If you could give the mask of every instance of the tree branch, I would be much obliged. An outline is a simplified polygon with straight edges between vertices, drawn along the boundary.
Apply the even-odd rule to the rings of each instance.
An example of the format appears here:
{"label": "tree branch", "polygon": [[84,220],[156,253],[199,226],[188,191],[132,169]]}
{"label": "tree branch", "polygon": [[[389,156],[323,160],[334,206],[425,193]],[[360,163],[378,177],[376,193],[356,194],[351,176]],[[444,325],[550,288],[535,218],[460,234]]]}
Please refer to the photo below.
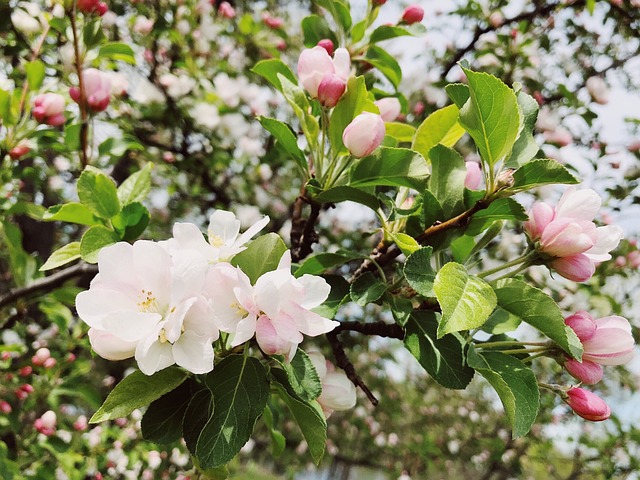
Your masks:
{"label": "tree branch", "polygon": [[389,324],[381,321],[375,322],[364,323],[353,321],[351,322],[341,322],[340,325],[333,330],[336,334],[345,331],[353,331],[367,335],[374,335],[389,338],[404,339],[404,331],[398,324]]}
{"label": "tree branch", "polygon": [[[303,187],[300,194],[293,204],[291,216],[292,220],[292,224],[290,236],[291,240],[291,244],[292,260],[297,262],[307,257],[312,251],[312,244],[318,241],[318,236],[315,230],[315,225],[321,209],[321,205],[306,198],[306,189]],[[308,220],[302,217],[303,209],[305,204],[310,204],[311,210]]]}
{"label": "tree branch", "polygon": [[14,288],[4,295],[0,297],[0,308],[1,308],[21,298],[43,291],[50,291],[60,286],[68,280],[87,274],[94,274],[98,272],[97,266],[85,263],[84,261],[60,271],[50,276],[39,279],[24,287]]}

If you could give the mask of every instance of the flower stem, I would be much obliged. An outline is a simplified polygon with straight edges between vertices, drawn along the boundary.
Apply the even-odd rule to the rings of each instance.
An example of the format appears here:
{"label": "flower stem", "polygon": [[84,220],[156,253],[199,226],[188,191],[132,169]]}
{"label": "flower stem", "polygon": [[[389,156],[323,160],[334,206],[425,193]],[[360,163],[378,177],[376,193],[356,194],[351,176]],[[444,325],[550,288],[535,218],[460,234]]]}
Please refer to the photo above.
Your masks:
{"label": "flower stem", "polygon": [[532,259],[536,253],[535,251],[529,251],[518,257],[504,264],[499,266],[492,269],[486,270],[475,275],[480,278],[483,278],[506,269],[520,264]]}
{"label": "flower stem", "polygon": [[506,341],[483,342],[476,345],[479,347],[485,348],[488,347],[516,346],[525,346],[548,347],[550,343],[544,342],[522,342],[515,340],[508,340]]}
{"label": "flower stem", "polygon": [[78,33],[76,21],[76,8],[74,3],[69,15],[73,37],[73,44],[76,70],[78,77],[78,86],[80,94],[79,102],[79,106],[81,118],[80,141],[81,145],[81,161],[83,168],[89,165],[88,150],[88,116],[84,83],[82,72],[82,63],[78,37]]}

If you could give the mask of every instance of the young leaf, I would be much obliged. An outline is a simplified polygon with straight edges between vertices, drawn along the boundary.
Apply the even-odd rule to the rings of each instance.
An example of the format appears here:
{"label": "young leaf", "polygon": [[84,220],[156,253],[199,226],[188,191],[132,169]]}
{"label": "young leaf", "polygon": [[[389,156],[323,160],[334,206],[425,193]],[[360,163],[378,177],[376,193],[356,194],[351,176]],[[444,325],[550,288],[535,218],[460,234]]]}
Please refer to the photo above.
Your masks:
{"label": "young leaf", "polygon": [[214,407],[213,397],[211,393],[208,389],[202,389],[195,393],[190,400],[184,415],[182,430],[184,439],[190,454],[195,455],[198,439],[202,431],[212,415]]}
{"label": "young leaf", "polygon": [[469,99],[470,95],[469,87],[465,84],[459,83],[455,83],[446,85],[445,90],[450,98],[459,109],[461,109]]}
{"label": "young leaf", "polygon": [[295,355],[290,362],[282,361],[279,362],[286,374],[292,389],[299,398],[308,402],[315,400],[322,392],[322,386],[317,372],[309,356],[303,350],[298,349]]}
{"label": "young leaf", "polygon": [[193,382],[185,381],[180,386],[151,403],[144,414],[141,423],[141,428],[142,434],[145,439],[161,444],[170,444],[178,441],[183,435],[183,422],[186,411],[193,394],[193,390],[194,386]]}
{"label": "young leaf", "polygon": [[520,131],[521,117],[515,93],[500,80],[492,75],[476,72],[463,68],[469,83],[470,98],[460,111],[460,123],[472,137],[483,159],[492,167],[510,152]]}
{"label": "young leaf", "polygon": [[494,287],[498,306],[513,316],[531,325],[554,341],[567,353],[575,359],[580,360],[583,352],[582,344],[573,330],[564,323],[564,319],[560,309],[553,299],[542,291],[517,279],[510,278],[498,281]]}
{"label": "young leaf", "polygon": [[456,105],[450,105],[434,112],[427,117],[418,128],[415,134],[412,145],[412,149],[420,153],[425,158],[429,158],[429,152],[436,144],[441,144],[447,147],[453,147],[464,134],[466,132],[458,122],[459,110]]}
{"label": "young leaf", "polygon": [[327,10],[333,17],[337,24],[341,26],[346,33],[351,28],[352,20],[348,4],[343,0],[316,0],[317,4]]}
{"label": "young leaf", "polygon": [[470,275],[462,265],[451,262],[443,266],[436,276],[434,283],[434,291],[441,307],[443,315],[438,328],[438,339],[449,333],[476,328],[484,324],[494,310],[497,302],[496,295],[490,285],[481,279]]}
{"label": "young leaf", "polygon": [[197,439],[196,456],[201,466],[205,469],[221,467],[233,459],[248,440],[254,428],[255,423],[264,410],[269,394],[269,384],[265,368],[260,361],[255,358],[242,355],[230,355],[222,360],[206,378],[206,385],[212,393],[215,403],[213,413]]}
{"label": "young leaf", "polygon": [[576,184],[580,182],[562,165],[555,160],[547,159],[537,159],[523,165],[514,172],[513,176],[514,184],[508,191],[518,192],[531,189],[539,186],[551,184]]}
{"label": "young leaf", "polygon": [[147,163],[142,169],[129,176],[117,189],[117,195],[122,205],[125,206],[134,202],[142,202],[147,196],[151,188],[151,171],[154,167],[154,163]]}
{"label": "young leaf", "polygon": [[[385,122],[386,135],[390,136],[394,138],[401,143],[407,143],[412,142],[416,132],[416,129],[412,126],[408,124],[397,122]],[[417,151],[422,154],[422,152],[412,147],[412,149]]]}
{"label": "young leaf", "polygon": [[315,198],[319,203],[337,203],[345,201],[352,201],[366,206],[375,211],[379,208],[380,203],[377,197],[361,189],[347,186],[335,186],[318,194]]}
{"label": "young leaf", "polygon": [[288,381],[286,374],[282,370],[276,369],[272,369],[271,374],[278,393],[293,415],[307,443],[311,455],[315,463],[319,464],[324,454],[327,435],[327,426],[325,417],[317,401],[307,402],[303,400],[296,395]]}
{"label": "young leaf", "polygon": [[464,351],[465,344],[459,334],[449,334],[439,338],[436,333],[438,322],[435,312],[413,312],[406,325],[404,342],[405,346],[418,361],[431,377],[446,388],[457,389],[464,389],[470,382],[474,375],[474,370],[466,365]]}
{"label": "young leaf", "polygon": [[109,219],[117,214],[120,210],[120,202],[118,198],[116,186],[113,180],[95,167],[87,166],[80,176],[77,182],[77,190],[80,201],[90,210],[98,216],[105,219]]}
{"label": "young leaf", "polygon": [[505,220],[526,221],[528,218],[523,206],[511,198],[501,198],[492,202],[488,208],[484,209],[473,215],[471,220],[467,227],[466,234],[474,236],[480,233],[491,226],[495,221]]}
{"label": "young leaf", "polygon": [[505,166],[516,168],[533,159],[540,149],[533,135],[533,131],[537,120],[539,110],[539,106],[535,99],[520,90],[517,94],[517,99],[520,110],[523,115],[523,128],[514,145],[510,156],[505,162]]}
{"label": "young leaf", "polygon": [[468,364],[480,373],[489,382],[499,395],[511,424],[514,438],[522,437],[528,433],[536,419],[540,403],[540,395],[536,377],[530,368],[514,357],[498,352],[485,352],[479,355],[471,348],[468,354]]}
{"label": "young leaf", "polygon": [[439,202],[446,218],[451,217],[460,213],[464,210],[464,184],[466,176],[466,170],[465,163],[461,155],[454,150],[441,145],[436,145],[430,151],[429,155],[432,165],[432,172],[429,181],[429,189]]}
{"label": "young leaf", "polygon": [[100,47],[98,55],[99,58],[107,58],[122,61],[134,65],[136,64],[134,53],[132,49],[128,44],[112,42],[104,44]]}
{"label": "young leaf", "polygon": [[113,226],[124,241],[129,241],[137,239],[145,230],[150,220],[150,215],[148,209],[138,202],[135,202],[125,205],[121,212],[112,219]]}
{"label": "young leaf", "polygon": [[408,256],[412,254],[421,248],[419,243],[415,239],[409,235],[401,232],[397,233],[390,232],[389,234],[394,243],[398,246],[404,255]]}
{"label": "young leaf", "polygon": [[412,150],[402,148],[380,147],[373,154],[363,158],[355,165],[350,175],[350,185],[359,187],[370,186],[405,186],[419,190],[423,189],[429,174],[429,168],[424,158]]}
{"label": "young leaf", "polygon": [[287,248],[280,236],[274,233],[270,233],[259,237],[248,244],[247,249],[235,255],[231,261],[231,265],[239,266],[250,279],[253,285],[262,274],[276,269],[281,258]]}
{"label": "young leaf", "polygon": [[326,18],[313,14],[304,18],[301,23],[304,37],[304,43],[305,47],[310,48],[316,46],[320,40],[327,39],[331,40],[335,46],[339,44],[339,43],[334,33],[325,19]]}
{"label": "young leaf", "polygon": [[297,85],[297,80],[296,76],[287,65],[278,59],[268,59],[259,61],[250,71],[263,77],[277,89],[281,92],[283,92],[283,88],[280,79],[278,78],[278,74],[282,75],[292,83]]}
{"label": "young leaf", "polygon": [[120,240],[115,232],[101,225],[96,225],[91,227],[86,231],[81,239],[80,246],[80,250],[81,258],[88,263],[96,264],[98,260],[98,255],[100,250],[105,247],[114,244]]}
{"label": "young leaf", "polygon": [[37,91],[42,85],[45,75],[45,67],[44,63],[40,60],[36,59],[27,63],[25,66],[29,90],[33,91]]}
{"label": "young leaf", "polygon": [[523,320],[518,317],[513,315],[499,307],[498,306],[481,329],[484,331],[496,335],[502,334],[516,330]]}
{"label": "young leaf", "polygon": [[50,206],[43,215],[42,220],[47,221],[61,221],[91,226],[100,223],[98,222],[89,208],[83,204],[75,202],[65,204]]}
{"label": "young leaf", "polygon": [[285,98],[291,106],[299,120],[303,131],[307,139],[313,142],[317,142],[319,131],[319,125],[315,116],[311,114],[311,107],[304,91],[282,74],[278,73],[278,78],[282,87],[282,91]]}
{"label": "young leaf", "polygon": [[436,274],[431,265],[431,261],[432,247],[428,246],[420,249],[415,252],[408,257],[404,265],[404,274],[410,286],[419,294],[425,296],[434,296],[433,286]]}
{"label": "young leaf", "polygon": [[390,81],[397,91],[397,89],[402,79],[402,70],[396,59],[390,54],[383,49],[372,44],[368,49],[366,55],[366,61],[376,68]]}
{"label": "young leaf", "polygon": [[324,273],[327,269],[341,265],[342,265],[352,260],[362,258],[362,255],[351,252],[338,252],[336,253],[319,253],[306,258],[300,266],[295,272],[295,276],[299,277],[306,274],[318,275]]}
{"label": "young leaf", "polygon": [[80,258],[80,242],[72,242],[53,252],[47,260],[44,265],[41,266],[39,270],[44,271],[50,270],[61,266]]}
{"label": "young leaf", "polygon": [[369,43],[372,44],[386,40],[403,36],[415,36],[420,35],[426,32],[426,28],[422,24],[416,23],[416,24],[409,26],[380,25],[371,34]]}
{"label": "young leaf", "polygon": [[295,134],[288,125],[283,122],[272,118],[261,116],[259,120],[261,124],[266,130],[270,132],[287,153],[289,153],[299,165],[303,172],[307,172],[308,168],[307,162],[304,154],[299,148]]}
{"label": "young leaf", "polygon": [[99,423],[107,420],[125,417],[138,408],[144,407],[177,387],[184,382],[187,377],[187,373],[181,369],[170,367],[155,373],[153,376],[148,376],[139,371],[134,372],[122,380],[111,392],[101,407],[90,419],[90,423]]}
{"label": "young leaf", "polygon": [[363,112],[367,97],[367,91],[364,76],[350,77],[347,84],[347,89],[345,93],[333,110],[330,118],[329,129],[329,138],[333,151],[337,153],[346,150],[342,141],[342,136],[345,129],[350,122],[359,114]]}
{"label": "young leaf", "polygon": [[386,285],[375,277],[371,272],[367,272],[360,276],[351,284],[350,293],[352,300],[359,305],[363,306],[376,301],[383,295],[386,290]]}

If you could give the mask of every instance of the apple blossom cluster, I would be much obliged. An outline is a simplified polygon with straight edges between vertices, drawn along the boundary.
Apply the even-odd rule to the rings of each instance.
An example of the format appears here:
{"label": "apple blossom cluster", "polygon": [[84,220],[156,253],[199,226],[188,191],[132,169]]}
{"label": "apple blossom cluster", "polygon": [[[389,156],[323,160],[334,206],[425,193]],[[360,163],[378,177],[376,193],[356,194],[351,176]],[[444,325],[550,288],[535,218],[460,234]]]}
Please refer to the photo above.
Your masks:
{"label": "apple blossom cluster", "polygon": [[263,274],[253,284],[242,269],[229,263],[233,256],[245,250],[248,241],[265,227],[269,220],[266,216],[240,235],[240,221],[231,212],[219,210],[211,215],[207,241],[195,224],[175,223],[172,239],[159,242],[140,240],[132,244],[121,242],[101,249],[98,259],[99,271],[88,290],[79,294],[76,299],[77,315],[90,326],[89,339],[96,353],[110,361],[135,357],[141,371],[149,375],[175,364],[197,374],[210,372],[214,366],[214,342],[219,341],[222,348],[233,348],[255,338],[259,347],[268,355],[280,354],[291,359],[304,335],[315,336],[332,331],[339,323],[310,311],[325,301],[330,292],[330,285],[322,278],[311,274],[296,278],[291,273],[291,258],[288,250],[283,254],[276,269]]}
{"label": "apple blossom cluster", "polygon": [[593,221],[601,206],[601,197],[591,189],[578,190],[574,187],[569,187],[563,194],[556,207],[544,202],[536,202],[528,212],[529,220],[524,223],[524,229],[530,240],[535,243],[536,250],[548,259],[548,265],[562,276],[570,280],[581,282],[588,280],[595,273],[595,263],[611,259],[609,252],[617,246],[623,235],[623,231],[619,226],[611,225],[597,227]]}

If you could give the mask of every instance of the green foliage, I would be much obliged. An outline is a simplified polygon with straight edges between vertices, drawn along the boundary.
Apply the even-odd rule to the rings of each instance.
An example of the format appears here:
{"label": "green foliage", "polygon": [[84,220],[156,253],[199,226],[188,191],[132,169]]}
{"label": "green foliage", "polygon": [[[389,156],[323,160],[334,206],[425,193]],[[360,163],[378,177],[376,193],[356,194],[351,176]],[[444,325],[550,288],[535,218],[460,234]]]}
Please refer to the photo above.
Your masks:
{"label": "green foliage", "polygon": [[351,284],[350,291],[350,295],[352,300],[359,305],[364,306],[380,299],[386,290],[387,286],[370,272],[367,272],[360,276]]}
{"label": "green foliage", "polygon": [[322,392],[322,386],[317,372],[309,356],[303,350],[298,349],[295,355],[290,362],[286,362],[283,358],[278,361],[286,374],[289,384],[297,396],[303,400],[310,402],[316,399]]}
{"label": "green foliage", "polygon": [[98,224],[98,222],[91,210],[85,204],[74,202],[64,204],[51,206],[44,213],[42,219],[46,221],[61,221],[80,224],[89,226]]}
{"label": "green foliage", "polygon": [[142,434],[145,439],[153,441],[160,444],[170,444],[179,441],[183,434],[183,422],[187,408],[191,400],[195,393],[193,382],[185,381],[176,388],[151,403],[143,416],[141,424]]}
{"label": "green foliage", "polygon": [[119,241],[119,238],[116,233],[106,227],[100,225],[96,225],[89,228],[84,234],[80,242],[80,255],[83,260],[89,263],[97,263],[100,250],[105,247],[113,244]]}
{"label": "green foliage", "polygon": [[45,263],[40,269],[40,271],[47,271],[61,266],[80,258],[81,254],[81,246],[80,242],[72,242],[54,251]]}
{"label": "green foliage", "polygon": [[396,91],[402,79],[402,71],[396,59],[390,54],[378,46],[373,45],[367,50],[366,57],[366,61],[378,69],[391,83],[395,87]]}
{"label": "green foliage", "polygon": [[434,296],[433,286],[436,274],[431,264],[432,247],[428,246],[420,249],[410,255],[405,263],[403,272],[410,286],[419,294],[425,296]]}
{"label": "green foliage", "polygon": [[283,87],[279,75],[281,75],[295,85],[297,82],[297,77],[288,66],[278,59],[268,59],[259,61],[251,70],[255,74],[259,75],[265,79],[279,91],[283,93]]}
{"label": "green foliage", "polygon": [[144,232],[148,225],[150,220],[150,215],[148,209],[138,202],[133,202],[125,205],[121,212],[112,218],[112,224],[120,238],[125,241],[131,241],[136,239]]}
{"label": "green foliage", "polygon": [[404,186],[421,190],[424,186],[429,174],[428,165],[422,156],[413,150],[401,148],[380,147],[370,155],[361,159],[351,170],[349,184],[356,187],[377,186]]}
{"label": "green foliage", "polygon": [[547,159],[537,159],[523,165],[514,172],[513,176],[514,184],[508,191],[516,192],[528,190],[539,186],[551,184],[575,184],[579,182],[567,169],[555,160]]}
{"label": "green foliage", "polygon": [[45,77],[45,67],[44,63],[40,60],[34,60],[29,62],[25,65],[25,69],[30,90],[37,91],[41,87]]}
{"label": "green foliage", "polygon": [[276,269],[280,260],[287,248],[282,239],[277,234],[271,233],[256,239],[249,243],[246,249],[234,256],[231,262],[234,266],[239,266],[249,278],[253,285],[262,274]]}
{"label": "green foliage", "polygon": [[497,221],[505,220],[514,221],[526,221],[528,217],[522,205],[510,198],[501,198],[494,201],[486,208],[474,214],[467,228],[466,233],[473,236],[477,235],[488,228]]}
{"label": "green foliage", "polygon": [[465,163],[462,157],[454,150],[441,145],[437,145],[430,149],[429,157],[432,165],[432,172],[429,181],[429,190],[434,195],[442,209],[445,218],[449,218],[458,214],[464,209],[464,185],[466,174],[466,170]]}
{"label": "green foliage", "polygon": [[521,91],[517,92],[517,99],[518,105],[523,116],[523,127],[514,145],[511,153],[505,163],[506,166],[516,168],[530,161],[537,154],[540,149],[533,135],[533,133],[538,115],[539,109],[538,103],[529,95]]}
{"label": "green foliage", "polygon": [[262,126],[273,135],[273,136],[288,154],[290,154],[299,166],[302,172],[308,172],[308,166],[304,153],[299,148],[295,134],[287,124],[278,120],[262,116],[259,120]]}
{"label": "green foliage", "polygon": [[129,64],[134,65],[136,64],[134,53],[132,48],[128,44],[113,42],[102,44],[99,50],[98,57],[103,58],[107,58],[113,60],[122,61]]}
{"label": "green foliage", "polygon": [[361,255],[355,254],[352,252],[338,252],[334,253],[319,253],[306,258],[300,266],[295,272],[295,276],[299,277],[305,274],[319,275],[329,269],[343,264],[355,259],[361,258]]}
{"label": "green foliage", "polygon": [[459,113],[459,108],[455,105],[449,105],[430,114],[421,124],[416,131],[412,145],[412,149],[420,153],[424,158],[428,159],[430,150],[436,145],[441,144],[447,147],[453,147],[465,132],[458,121]]}
{"label": "green foliage", "polygon": [[136,202],[141,202],[146,198],[150,191],[151,187],[151,172],[154,167],[153,163],[147,163],[143,168],[135,172],[126,179],[117,189],[117,196],[122,206],[124,206]]}
{"label": "green foliage", "polygon": [[304,45],[309,48],[313,47],[318,44],[319,40],[328,39],[332,41],[334,45],[338,45],[338,41],[334,33],[327,22],[326,19],[318,15],[309,15],[303,19],[301,24],[304,37]]}
{"label": "green foliage", "polygon": [[96,168],[87,166],[80,176],[77,183],[77,189],[80,200],[90,211],[99,217],[105,219],[109,219],[118,214],[121,208],[116,186],[113,180]]}
{"label": "green foliage", "polygon": [[342,139],[343,132],[349,123],[359,114],[363,112],[367,98],[367,90],[365,84],[365,80],[363,76],[358,76],[349,78],[346,91],[338,103],[334,108],[331,114],[329,126],[329,140],[334,152],[339,153],[346,152]]}

